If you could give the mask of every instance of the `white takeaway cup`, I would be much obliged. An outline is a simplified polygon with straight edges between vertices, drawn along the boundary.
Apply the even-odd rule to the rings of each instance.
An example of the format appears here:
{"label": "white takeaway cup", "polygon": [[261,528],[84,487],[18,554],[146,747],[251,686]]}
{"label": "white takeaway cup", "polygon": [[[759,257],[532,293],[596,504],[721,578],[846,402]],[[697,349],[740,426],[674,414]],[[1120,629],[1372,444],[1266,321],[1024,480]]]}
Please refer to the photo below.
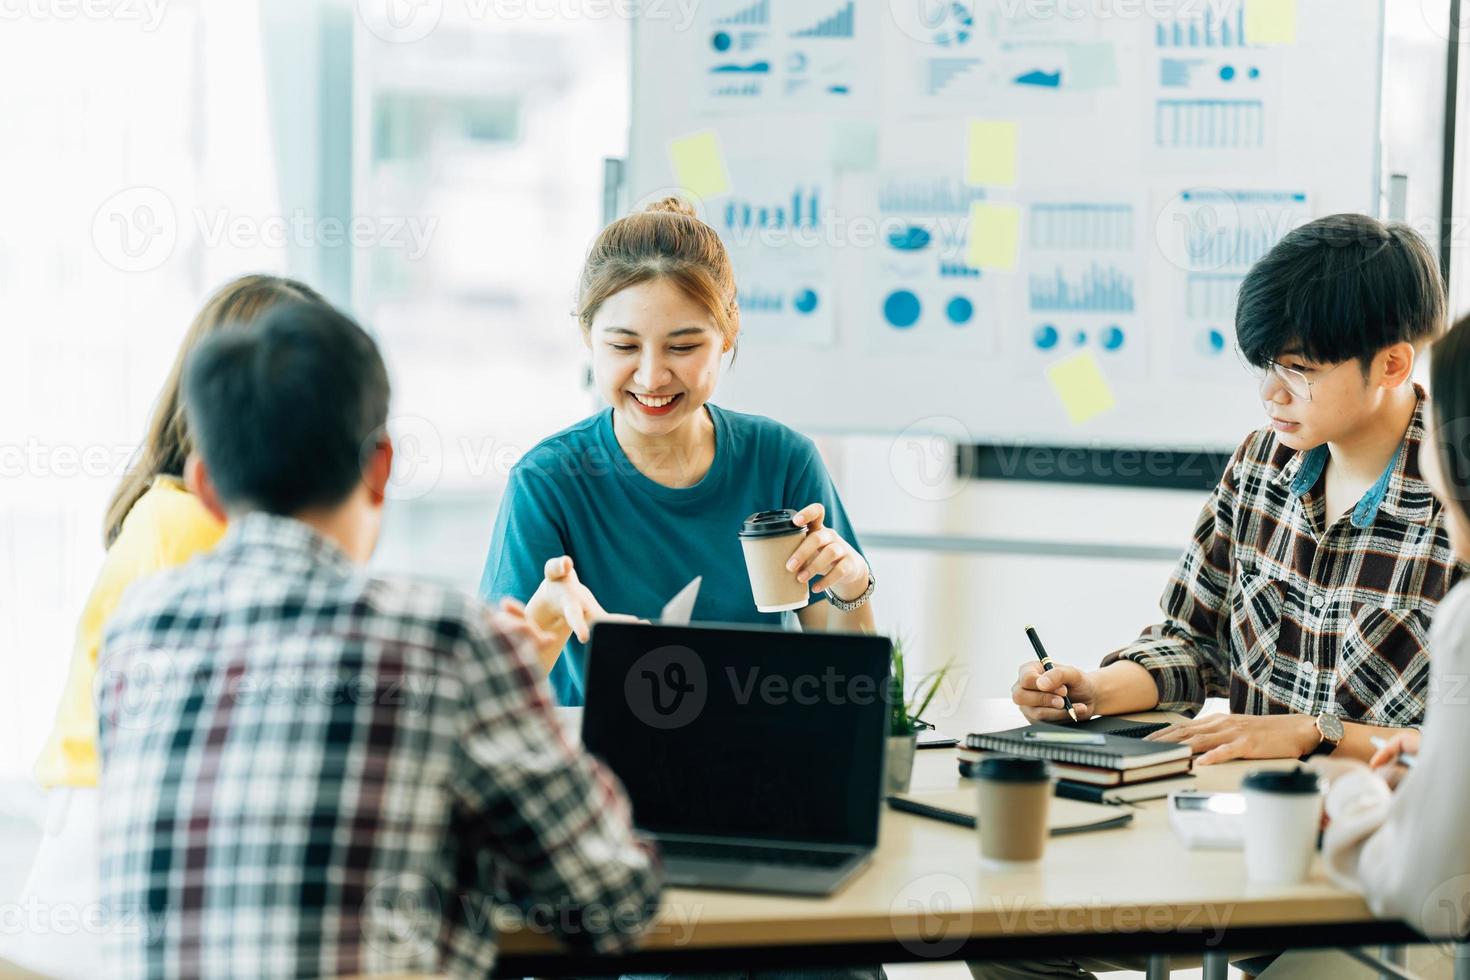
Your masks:
{"label": "white takeaway cup", "polygon": [[1245,803],[1244,826],[1244,846],[1248,880],[1254,883],[1272,885],[1295,885],[1305,880],[1315,852],[1321,824],[1323,797],[1321,783],[1317,773],[1303,766],[1287,770],[1258,770],[1249,774],[1241,784]]}

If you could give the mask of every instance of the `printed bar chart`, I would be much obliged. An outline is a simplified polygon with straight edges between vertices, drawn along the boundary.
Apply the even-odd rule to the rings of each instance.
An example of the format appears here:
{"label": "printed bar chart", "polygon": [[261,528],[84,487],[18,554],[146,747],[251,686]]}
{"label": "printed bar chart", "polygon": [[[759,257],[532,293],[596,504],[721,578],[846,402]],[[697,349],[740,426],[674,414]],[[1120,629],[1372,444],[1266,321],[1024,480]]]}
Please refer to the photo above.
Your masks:
{"label": "printed bar chart", "polygon": [[1162,58],[1160,64],[1160,87],[1175,88],[1188,88],[1193,84],[1195,72],[1206,64],[1202,59]]}
{"label": "printed bar chart", "polygon": [[1125,204],[1076,204],[1042,203],[1031,207],[1029,226],[1029,241],[1034,248],[1063,250],[1082,249],[1131,249],[1133,245],[1133,207]]}
{"label": "printed bar chart", "polygon": [[931,96],[939,96],[959,93],[974,85],[979,78],[982,61],[977,58],[933,58],[928,61],[926,84],[927,94]]}
{"label": "printed bar chart", "polygon": [[1031,275],[1030,280],[1030,302],[1032,311],[1045,312],[1131,312],[1134,308],[1133,278],[1119,269],[1093,263],[1090,268],[1079,276],[1070,279],[1062,268],[1058,267],[1054,275]]}
{"label": "printed bar chart", "polygon": [[1234,226],[1207,230],[1196,230],[1191,232],[1188,243],[1188,257],[1197,268],[1211,269],[1230,268],[1247,268],[1267,253],[1278,237],[1265,227]]}
{"label": "printed bar chart", "polygon": [[1186,315],[1192,319],[1211,319],[1224,320],[1233,319],[1238,291],[1243,278],[1237,275],[1216,275],[1193,273],[1188,276],[1186,287]]}
{"label": "printed bar chart", "polygon": [[1230,15],[1223,18],[1217,17],[1212,4],[1204,4],[1203,15],[1196,17],[1184,17],[1162,20],[1155,27],[1156,48],[1228,48],[1245,46],[1244,4],[1242,0]]}
{"label": "printed bar chart", "polygon": [[1156,103],[1155,126],[1156,144],[1163,149],[1257,149],[1265,146],[1265,106],[1261,100],[1196,99],[1161,99]]}
{"label": "printed bar chart", "polygon": [[892,179],[884,182],[879,191],[879,207],[884,212],[919,214],[968,214],[971,202],[986,199],[983,188],[969,187],[957,180],[946,178],[918,179]]}
{"label": "printed bar chart", "polygon": [[816,228],[820,222],[820,196],[816,190],[798,187],[792,193],[789,201],[776,204],[762,204],[739,200],[732,200],[726,203],[724,213],[726,228],[744,230],[759,228]]}
{"label": "printed bar chart", "polygon": [[791,36],[799,38],[833,37],[849,38],[853,36],[854,20],[854,1],[850,0],[841,10],[811,27],[796,32]]}
{"label": "printed bar chart", "polygon": [[[1214,273],[1229,281],[1238,281],[1237,270],[1242,272],[1266,254],[1288,231],[1310,219],[1306,193],[1266,190],[1226,190],[1209,188],[1186,191],[1180,195],[1181,208],[1175,216],[1178,236],[1174,260],[1201,279],[1200,290],[1205,290],[1203,273]],[[1229,310],[1233,310],[1233,293],[1229,302]],[[1194,302],[1203,302],[1202,296],[1197,296]]]}
{"label": "printed bar chart", "polygon": [[737,291],[737,301],[742,312],[747,313],[781,313],[785,308],[785,301],[783,296],[778,293],[752,289]]}
{"label": "printed bar chart", "polygon": [[757,82],[741,85],[725,86],[715,89],[713,95],[724,97],[754,97],[759,96],[762,90],[761,85]]}
{"label": "printed bar chart", "polygon": [[732,15],[717,19],[715,23],[721,25],[733,25],[746,26],[767,25],[770,21],[770,0],[756,0],[758,1]]}

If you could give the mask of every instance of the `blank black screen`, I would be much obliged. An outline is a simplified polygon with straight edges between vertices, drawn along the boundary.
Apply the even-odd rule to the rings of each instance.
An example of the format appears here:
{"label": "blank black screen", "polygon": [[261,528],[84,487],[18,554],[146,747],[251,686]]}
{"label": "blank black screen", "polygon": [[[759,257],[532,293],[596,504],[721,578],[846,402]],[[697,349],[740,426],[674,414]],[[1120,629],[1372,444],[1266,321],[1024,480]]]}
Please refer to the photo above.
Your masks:
{"label": "blank black screen", "polygon": [[[583,723],[583,743],[618,775],[630,795],[637,826],[653,832],[710,834],[850,844],[876,844],[887,719],[888,639],[850,634],[809,634],[751,628],[678,627],[608,623],[596,626],[588,654],[587,699]],[[685,701],[677,700],[673,688],[683,686]]]}

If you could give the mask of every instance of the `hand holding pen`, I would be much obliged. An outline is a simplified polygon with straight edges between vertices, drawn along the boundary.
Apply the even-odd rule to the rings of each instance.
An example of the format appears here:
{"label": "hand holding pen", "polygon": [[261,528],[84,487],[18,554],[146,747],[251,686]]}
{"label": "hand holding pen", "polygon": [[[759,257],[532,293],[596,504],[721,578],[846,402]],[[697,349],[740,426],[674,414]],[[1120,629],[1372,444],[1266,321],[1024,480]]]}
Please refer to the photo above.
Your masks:
{"label": "hand holding pen", "polygon": [[1386,740],[1377,736],[1370,737],[1370,741],[1377,751],[1370,760],[1370,766],[1375,769],[1394,764],[1413,769],[1417,761],[1417,753],[1420,743],[1420,732],[1411,730],[1396,735]]}
{"label": "hand holding pen", "polygon": [[1420,747],[1420,733],[1415,730],[1405,730],[1386,739],[1374,735],[1369,739],[1376,750],[1368,764],[1392,789],[1396,789],[1400,783],[1417,764],[1417,752]]}
{"label": "hand holding pen", "polygon": [[[1047,653],[1034,627],[1027,626],[1025,632],[1036,654],[1044,672],[1049,672],[1055,670],[1055,665]],[[1068,695],[1064,691],[1062,695],[1063,704],[1067,714],[1074,723],[1079,720],[1073,703]]]}
{"label": "hand holding pen", "polygon": [[1088,674],[1078,668],[1052,663],[1034,629],[1027,627],[1027,635],[1038,658],[1021,664],[1011,698],[1021,709],[1028,721],[1035,722],[1042,721],[1053,722],[1084,721],[1096,714],[1093,705],[1095,694]]}

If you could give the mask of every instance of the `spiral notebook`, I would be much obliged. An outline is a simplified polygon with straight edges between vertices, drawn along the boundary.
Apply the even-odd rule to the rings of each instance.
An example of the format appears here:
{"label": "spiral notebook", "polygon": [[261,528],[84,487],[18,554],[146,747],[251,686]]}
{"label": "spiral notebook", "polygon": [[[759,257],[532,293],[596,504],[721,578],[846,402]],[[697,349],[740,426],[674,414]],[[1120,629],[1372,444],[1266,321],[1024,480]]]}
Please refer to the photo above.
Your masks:
{"label": "spiral notebook", "polygon": [[1020,728],[994,733],[972,733],[966,736],[966,748],[1042,759],[1055,762],[1125,771],[1192,757],[1189,746],[1176,743],[1153,742],[1117,734],[1103,733],[1104,745],[1066,745],[1029,741],[1024,736],[1029,731],[1077,732],[1078,727],[1040,722]]}

